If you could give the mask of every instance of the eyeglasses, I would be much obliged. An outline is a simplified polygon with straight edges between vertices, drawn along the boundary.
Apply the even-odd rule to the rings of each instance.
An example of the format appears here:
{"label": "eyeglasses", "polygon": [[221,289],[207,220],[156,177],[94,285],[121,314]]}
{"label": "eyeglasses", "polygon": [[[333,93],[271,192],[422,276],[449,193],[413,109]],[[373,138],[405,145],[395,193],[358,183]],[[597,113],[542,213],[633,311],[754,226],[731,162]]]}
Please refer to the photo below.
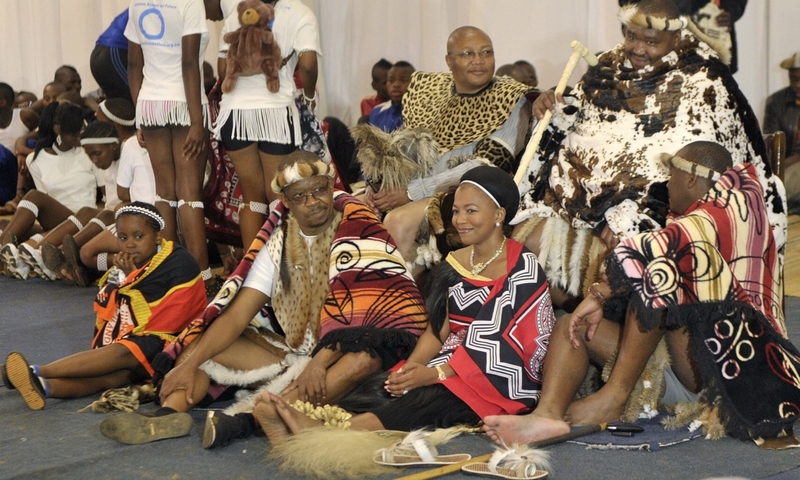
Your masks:
{"label": "eyeglasses", "polygon": [[466,51],[455,53],[449,53],[449,55],[457,57],[464,61],[469,62],[474,61],[478,57],[484,60],[490,58],[494,57],[494,50],[481,50],[480,52],[470,51]]}
{"label": "eyeglasses", "polygon": [[304,192],[298,192],[292,193],[284,192],[284,195],[291,205],[299,206],[305,204],[307,201],[308,196],[312,196],[317,200],[321,200],[324,196],[328,194],[330,190],[329,184],[327,183],[314,187],[312,190]]}

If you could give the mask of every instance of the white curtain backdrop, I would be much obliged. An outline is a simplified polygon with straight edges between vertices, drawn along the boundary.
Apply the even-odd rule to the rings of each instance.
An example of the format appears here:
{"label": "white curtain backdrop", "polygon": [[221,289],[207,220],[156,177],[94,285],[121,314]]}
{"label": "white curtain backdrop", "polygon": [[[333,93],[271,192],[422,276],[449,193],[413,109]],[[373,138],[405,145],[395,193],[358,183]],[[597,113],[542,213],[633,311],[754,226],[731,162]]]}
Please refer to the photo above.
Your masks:
{"label": "white curtain backdrop", "polygon": [[[607,50],[619,42],[621,35],[616,16],[618,0],[302,0],[316,12],[320,26],[322,50],[320,88],[322,92],[319,115],[335,115],[350,125],[358,118],[360,98],[371,93],[370,72],[372,64],[382,57],[391,61],[408,60],[419,70],[445,71],[445,43],[450,32],[459,26],[470,24],[485,30],[493,39],[497,66],[521,59],[532,61],[538,71],[540,87],[546,88],[555,85],[570,54],[569,43],[576,38],[593,51]],[[96,39],[116,15],[129,5],[129,0],[0,0],[0,80],[10,84],[17,90],[31,90],[39,96],[44,85],[52,80],[54,70],[63,63],[75,66],[83,77],[83,94],[97,88],[89,70],[89,56]],[[800,0],[750,0],[743,18],[736,23],[739,48],[739,71],[735,77],[760,118],[768,94],[788,84],[786,72],[778,67],[780,60],[800,49],[800,40],[791,36],[800,13]],[[216,67],[216,46],[220,24],[209,23],[212,38],[206,57]],[[573,84],[586,68],[581,64],[572,77]]]}

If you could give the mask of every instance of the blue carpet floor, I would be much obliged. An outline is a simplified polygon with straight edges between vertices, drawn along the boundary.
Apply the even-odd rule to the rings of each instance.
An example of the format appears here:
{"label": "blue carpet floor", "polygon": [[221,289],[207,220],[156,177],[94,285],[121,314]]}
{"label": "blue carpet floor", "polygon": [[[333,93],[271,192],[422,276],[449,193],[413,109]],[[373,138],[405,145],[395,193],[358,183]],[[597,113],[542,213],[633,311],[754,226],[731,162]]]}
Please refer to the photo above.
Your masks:
{"label": "blue carpet floor", "polygon": [[[203,450],[200,445],[204,412],[195,412],[196,427],[187,437],[140,446],[119,445],[101,436],[98,426],[106,414],[76,412],[98,397],[72,400],[49,400],[44,410],[37,412],[29,410],[16,392],[0,387],[0,478],[112,478],[195,479],[228,478],[298,478],[280,472],[275,464],[264,458],[270,446],[264,437],[255,437],[220,449]],[[649,452],[587,450],[581,445],[565,444],[550,447],[555,470],[549,478],[569,480],[576,479],[609,480],[632,479],[698,479],[728,476],[746,478],[800,479],[800,451],[762,451],[752,444],[729,439],[714,442],[699,438],[683,443]],[[94,291],[34,279],[23,282],[0,277],[0,357],[13,350],[21,351],[32,363],[45,363],[87,348],[92,337],[93,319],[91,308]],[[468,452],[475,456],[493,451],[491,444],[480,435],[455,439],[440,449],[442,453]],[[800,340],[800,298],[787,298],[786,306],[790,338]],[[378,477],[387,479],[419,471],[410,469]],[[467,478],[457,473],[446,478]],[[151,405],[144,405],[144,412],[155,408]]]}

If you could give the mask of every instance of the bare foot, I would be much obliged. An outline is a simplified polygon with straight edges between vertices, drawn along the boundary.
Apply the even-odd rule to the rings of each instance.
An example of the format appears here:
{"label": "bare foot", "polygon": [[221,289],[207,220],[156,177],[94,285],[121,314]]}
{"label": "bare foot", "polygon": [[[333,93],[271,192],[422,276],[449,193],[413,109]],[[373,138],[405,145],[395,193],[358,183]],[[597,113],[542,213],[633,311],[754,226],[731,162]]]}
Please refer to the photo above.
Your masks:
{"label": "bare foot", "polygon": [[288,405],[281,399],[277,397],[272,397],[273,403],[278,415],[293,433],[297,433],[308,428],[320,427],[325,424],[321,421],[312,419]]}
{"label": "bare foot", "polygon": [[281,443],[289,436],[289,429],[277,412],[274,403],[269,400],[262,400],[254,406],[253,414],[259,424],[273,445]]}
{"label": "bare foot", "polygon": [[538,415],[534,412],[527,415],[501,415],[487,416],[484,420],[484,431],[496,443],[503,445],[524,444],[565,434],[570,432],[570,426],[564,421]]}
{"label": "bare foot", "polygon": [[615,422],[619,420],[624,410],[625,404],[625,400],[621,402],[604,391],[605,387],[597,392],[588,396],[574,401],[568,408],[564,419],[572,425],[595,425],[601,423]]}

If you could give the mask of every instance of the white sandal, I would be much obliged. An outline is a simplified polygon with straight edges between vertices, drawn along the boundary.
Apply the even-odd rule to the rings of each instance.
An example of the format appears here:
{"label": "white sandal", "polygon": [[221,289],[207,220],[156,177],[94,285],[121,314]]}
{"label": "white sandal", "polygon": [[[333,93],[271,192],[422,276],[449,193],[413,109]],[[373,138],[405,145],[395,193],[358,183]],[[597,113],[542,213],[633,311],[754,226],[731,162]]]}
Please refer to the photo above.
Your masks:
{"label": "white sandal", "polygon": [[510,479],[546,479],[551,468],[549,457],[549,452],[543,450],[528,448],[526,445],[499,449],[495,451],[488,462],[477,462],[468,464],[462,467],[462,471],[469,474],[488,476]]}
{"label": "white sandal", "polygon": [[436,448],[428,439],[430,433],[423,430],[417,430],[408,434],[400,443],[390,447],[378,450],[373,458],[375,463],[391,466],[406,466],[447,465],[465,461],[471,459],[471,455],[467,454],[438,455]]}

